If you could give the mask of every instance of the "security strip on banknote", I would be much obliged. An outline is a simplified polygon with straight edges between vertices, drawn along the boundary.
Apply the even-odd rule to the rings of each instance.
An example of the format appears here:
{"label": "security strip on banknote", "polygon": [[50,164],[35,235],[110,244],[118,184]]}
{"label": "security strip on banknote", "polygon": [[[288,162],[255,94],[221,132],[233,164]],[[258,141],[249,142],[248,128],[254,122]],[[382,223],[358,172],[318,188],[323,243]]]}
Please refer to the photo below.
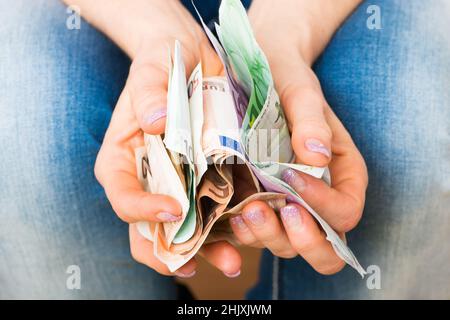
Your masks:
{"label": "security strip on banknote", "polygon": [[171,195],[181,204],[183,218],[177,222],[157,223],[137,222],[138,231],[146,238],[153,242],[154,255],[174,272],[194,256],[204,243],[223,240],[235,242],[228,220],[230,215],[239,214],[244,206],[254,200],[266,201],[276,212],[288,202],[295,202],[306,208],[319,223],[338,256],[364,276],[365,272],[352,252],[332,228],[302,199],[300,195],[281,179],[282,172],[288,168],[298,170],[331,183],[328,169],[292,163],[295,158],[287,125],[266,57],[255,40],[245,9],[239,0],[222,0],[219,12],[219,24],[215,25],[219,41],[201,20],[204,29],[216,52],[224,65],[225,76],[203,77],[201,62],[194,70],[187,81],[180,42],[176,41],[170,61],[166,126],[164,136],[144,135],[145,146],[135,150],[138,177],[144,189],[151,193]]}

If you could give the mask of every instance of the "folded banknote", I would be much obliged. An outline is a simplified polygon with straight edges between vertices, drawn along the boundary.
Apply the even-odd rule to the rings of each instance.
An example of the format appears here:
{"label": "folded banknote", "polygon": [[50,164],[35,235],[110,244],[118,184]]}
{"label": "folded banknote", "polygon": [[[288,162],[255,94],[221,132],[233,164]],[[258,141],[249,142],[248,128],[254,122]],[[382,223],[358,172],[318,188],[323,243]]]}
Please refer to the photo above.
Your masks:
{"label": "folded banknote", "polygon": [[276,91],[267,59],[254,38],[246,12],[239,0],[223,0],[219,10],[219,23],[215,27],[218,39],[201,20],[203,28],[224,66],[225,76],[203,77],[201,61],[187,79],[180,42],[176,41],[169,55],[170,65],[168,88],[166,128],[163,136],[144,135],[145,145],[135,151],[138,177],[147,192],[170,195],[180,203],[182,210],[182,219],[177,222],[157,223],[137,222],[138,231],[152,242],[155,256],[174,271],[191,259],[205,243],[223,240],[235,243],[228,221],[229,215],[238,214],[246,204],[255,200],[266,201],[276,212],[288,202],[295,202],[306,208],[319,223],[338,256],[364,276],[365,272],[351,251],[337,234],[301,197],[298,193],[281,179],[282,172],[289,168],[303,172],[331,183],[328,169],[293,163],[295,158],[285,117]]}

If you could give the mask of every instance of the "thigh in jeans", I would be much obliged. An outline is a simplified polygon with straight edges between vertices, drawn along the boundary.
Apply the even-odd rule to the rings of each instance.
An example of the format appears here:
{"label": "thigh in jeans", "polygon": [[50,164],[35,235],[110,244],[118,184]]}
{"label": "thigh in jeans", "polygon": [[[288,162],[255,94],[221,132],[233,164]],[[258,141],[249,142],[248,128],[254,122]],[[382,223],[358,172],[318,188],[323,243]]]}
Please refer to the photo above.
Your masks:
{"label": "thigh in jeans", "polygon": [[[250,298],[270,298],[274,295],[279,298],[303,299],[320,298],[380,298],[384,299],[429,298],[449,299],[450,295],[450,67],[450,3],[444,0],[424,1],[387,1],[365,1],[341,28],[315,66],[328,101],[351,134],[366,160],[369,171],[369,185],[364,216],[356,229],[347,235],[349,245],[365,268],[373,265],[369,270],[374,275],[380,271],[380,283],[369,277],[369,285],[349,266],[334,276],[320,276],[300,258],[275,261],[268,252],[263,259],[261,281],[250,294]],[[381,29],[367,29],[367,20],[373,12],[369,5],[377,5],[381,15]]]}
{"label": "thigh in jeans", "polygon": [[[82,20],[80,29],[69,30],[66,26],[66,8],[58,1],[32,0],[8,0],[0,2],[0,101],[0,220],[0,298],[175,298],[175,290],[171,279],[160,276],[153,271],[133,261],[129,251],[128,227],[116,217],[93,173],[94,162],[115,103],[127,77],[129,62],[128,58],[106,38]],[[79,290],[77,279],[69,277],[80,274]]]}

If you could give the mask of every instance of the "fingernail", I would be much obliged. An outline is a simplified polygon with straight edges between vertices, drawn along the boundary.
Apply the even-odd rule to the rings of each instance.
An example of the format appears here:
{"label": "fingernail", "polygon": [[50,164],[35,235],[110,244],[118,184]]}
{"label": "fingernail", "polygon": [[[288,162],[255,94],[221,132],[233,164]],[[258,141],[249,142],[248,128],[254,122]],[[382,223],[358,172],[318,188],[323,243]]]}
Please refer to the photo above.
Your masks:
{"label": "fingernail", "polygon": [[281,176],[282,180],[288,184],[295,189],[299,193],[303,192],[306,188],[306,182],[295,170],[291,169],[286,169],[282,174]]}
{"label": "fingernail", "polygon": [[302,222],[302,218],[299,210],[296,206],[292,205],[288,205],[280,209],[280,213],[283,220],[286,224],[292,227],[299,226]]}
{"label": "fingernail", "polygon": [[309,151],[319,153],[324,155],[329,158],[330,156],[331,158],[331,153],[328,149],[323,143],[316,139],[307,139],[305,142],[305,146]]}
{"label": "fingernail", "polygon": [[147,123],[152,124],[162,118],[166,117],[167,113],[166,108],[162,108],[160,109],[159,109],[154,112],[147,117],[146,120]]}
{"label": "fingernail", "polygon": [[156,216],[159,220],[167,222],[172,222],[179,221],[181,218],[181,216],[176,216],[170,213],[166,212],[159,212]]}
{"label": "fingernail", "polygon": [[193,277],[196,273],[196,270],[192,271],[191,273],[187,274],[177,271],[174,272],[174,273],[177,277],[184,278],[189,278]]}
{"label": "fingernail", "polygon": [[260,226],[264,224],[265,220],[263,213],[261,210],[254,210],[244,213],[246,219],[247,219],[255,226]]}
{"label": "fingernail", "polygon": [[243,230],[247,229],[247,226],[245,222],[242,218],[241,215],[237,215],[237,216],[230,218],[230,223],[238,228],[238,229]]}
{"label": "fingernail", "polygon": [[225,273],[223,274],[229,278],[234,278],[238,277],[241,273],[241,270],[239,270],[235,273],[229,273],[223,272]]}

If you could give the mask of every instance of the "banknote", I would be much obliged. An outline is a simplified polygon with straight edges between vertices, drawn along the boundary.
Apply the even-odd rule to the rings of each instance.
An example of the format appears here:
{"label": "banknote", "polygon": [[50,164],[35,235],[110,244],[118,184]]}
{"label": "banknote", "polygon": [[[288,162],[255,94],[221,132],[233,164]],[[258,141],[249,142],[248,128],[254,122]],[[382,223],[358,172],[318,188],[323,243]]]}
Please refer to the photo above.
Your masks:
{"label": "banknote", "polygon": [[196,11],[202,26],[213,47],[217,53],[224,67],[226,76],[229,83],[232,96],[236,112],[236,116],[240,127],[242,127],[242,123],[247,109],[248,103],[248,96],[244,90],[241,83],[238,82],[234,75],[229,57],[227,55],[224,50],[222,46],[210,30],[206,25],[201,16],[194,3],[193,4],[194,8]]}
{"label": "banknote", "polygon": [[[264,54],[255,39],[245,9],[239,0],[222,0],[219,12],[219,25],[216,24],[216,30],[221,42],[222,50],[226,52],[237,78],[238,83],[245,83],[246,93],[250,95],[248,106],[242,123],[241,146],[250,162],[254,173],[266,191],[280,192],[287,195],[290,201],[299,203],[307,209],[321,225],[338,256],[364,276],[365,272],[352,252],[332,228],[296,192],[280,179],[281,169],[294,160],[294,154],[291,146],[289,132],[279,98],[275,90],[268,62]],[[317,177],[323,177],[326,182],[331,183],[328,168],[309,168],[305,166],[302,171]],[[217,42],[212,32],[206,32],[211,42]]]}
{"label": "banknote", "polygon": [[224,66],[225,76],[204,77],[201,61],[187,79],[180,42],[176,41],[170,59],[166,129],[163,137],[145,135],[145,145],[135,151],[138,177],[145,191],[170,195],[180,202],[182,209],[182,220],[175,223],[153,223],[141,222],[137,224],[139,232],[153,243],[153,254],[173,272],[191,259],[205,243],[223,240],[235,243],[228,221],[230,215],[239,213],[246,204],[254,200],[265,200],[277,211],[288,202],[295,202],[306,208],[319,223],[338,256],[364,276],[365,272],[352,252],[337,234],[319,214],[301,198],[299,194],[281,179],[282,172],[289,168],[297,170],[331,183],[328,168],[320,168],[296,163],[286,119],[276,91],[267,59],[255,39],[245,10],[239,0],[222,0],[219,11],[219,24],[215,24],[218,39],[200,18],[204,30]]}
{"label": "banknote", "polygon": [[178,243],[183,242],[189,239],[195,231],[195,221],[196,215],[194,206],[197,181],[197,177],[194,162],[195,162],[194,155],[196,154],[194,148],[193,135],[196,133],[192,131],[193,124],[191,122],[185,68],[182,56],[180,41],[175,41],[173,60],[174,62],[171,68],[171,74],[168,86],[168,91],[172,93],[167,97],[167,110],[166,125],[164,139],[164,144],[173,156],[172,159],[177,159],[181,161],[175,165],[182,165],[189,203],[188,210],[181,221],[163,225],[166,234],[166,238],[169,243],[173,242]]}

